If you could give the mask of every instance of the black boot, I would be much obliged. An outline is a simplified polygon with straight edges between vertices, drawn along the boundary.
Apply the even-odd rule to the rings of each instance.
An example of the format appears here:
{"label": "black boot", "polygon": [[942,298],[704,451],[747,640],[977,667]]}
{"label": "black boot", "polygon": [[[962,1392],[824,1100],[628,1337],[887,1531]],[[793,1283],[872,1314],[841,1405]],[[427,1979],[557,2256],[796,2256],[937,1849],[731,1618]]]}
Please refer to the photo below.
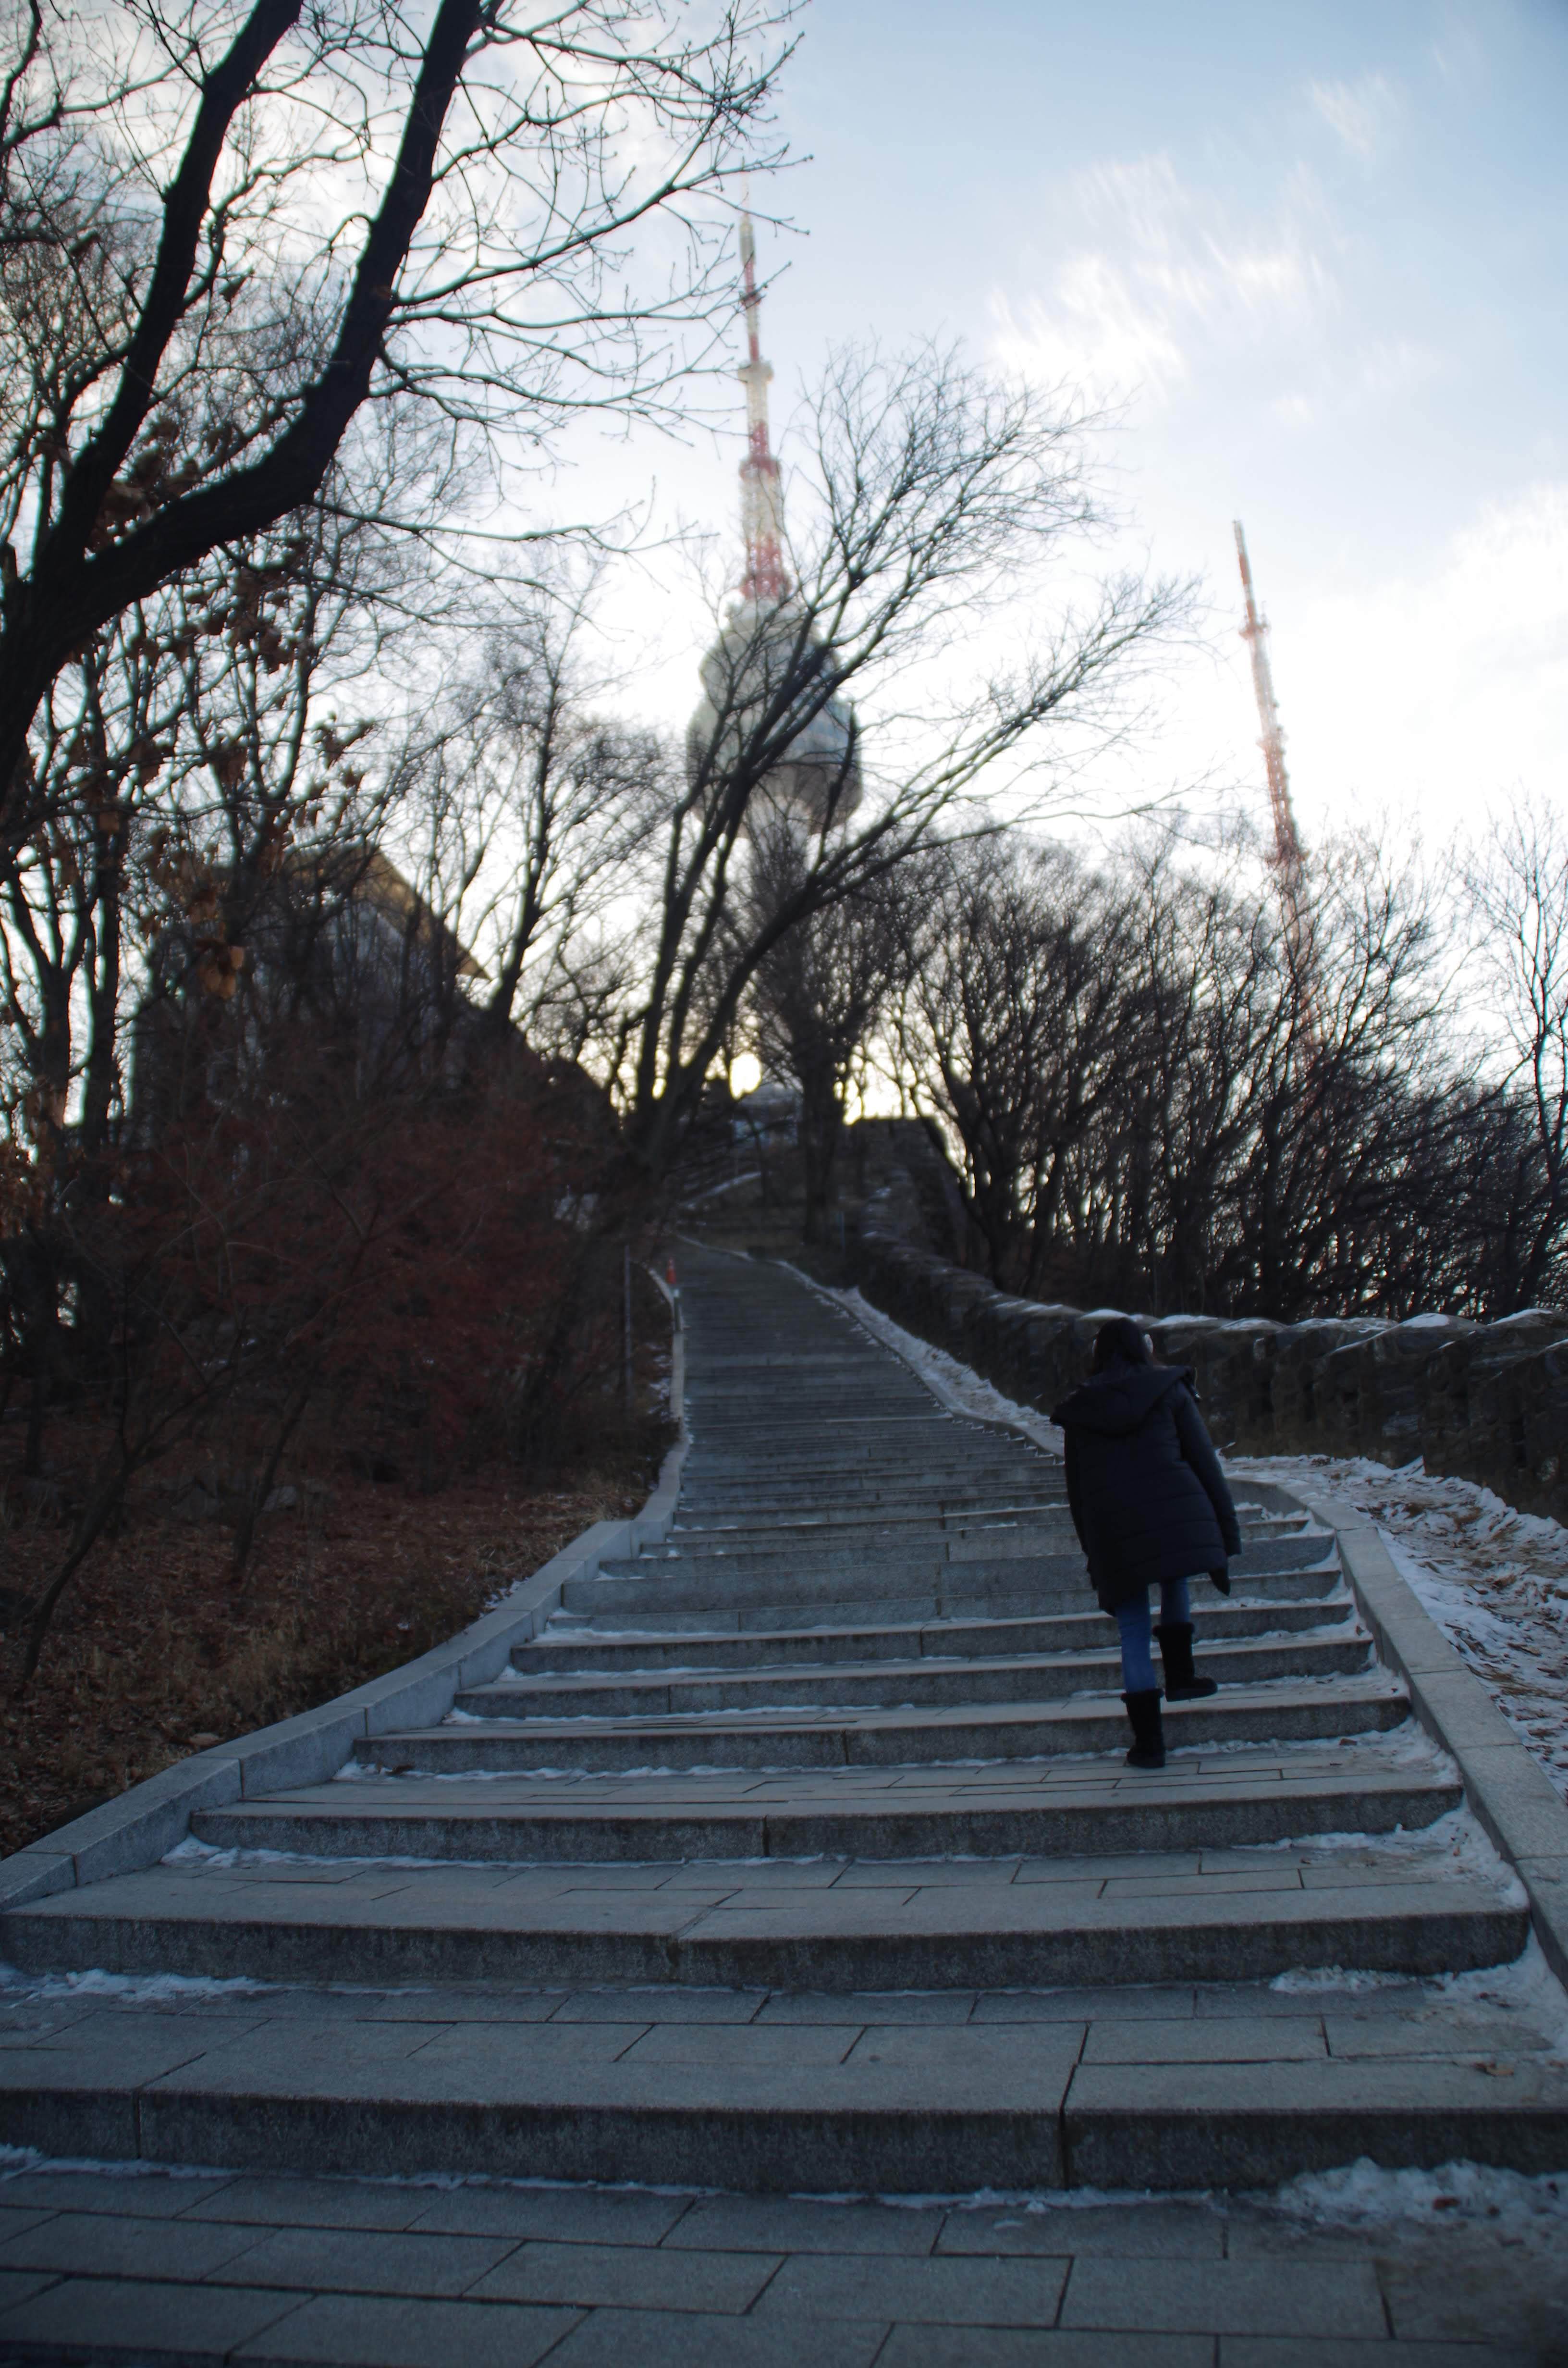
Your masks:
{"label": "black boot", "polygon": [[1160,1706],[1161,1695],[1158,1687],[1121,1695],[1135,1735],[1134,1744],[1126,1756],[1126,1765],[1138,1768],[1161,1769],[1166,1762]]}
{"label": "black boot", "polygon": [[1173,1702],[1207,1698],[1218,1691],[1217,1682],[1195,1673],[1192,1646],[1193,1632],[1191,1622],[1155,1625],[1154,1634],[1159,1640],[1165,1678],[1165,1695]]}

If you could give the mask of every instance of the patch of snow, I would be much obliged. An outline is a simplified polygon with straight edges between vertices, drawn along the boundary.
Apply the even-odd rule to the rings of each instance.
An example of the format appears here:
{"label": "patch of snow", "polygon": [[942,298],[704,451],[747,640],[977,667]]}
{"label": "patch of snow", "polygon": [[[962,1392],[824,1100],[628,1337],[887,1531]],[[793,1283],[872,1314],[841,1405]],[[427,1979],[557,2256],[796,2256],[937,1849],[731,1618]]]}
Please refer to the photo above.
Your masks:
{"label": "patch of snow", "polygon": [[1312,1968],[1292,1968],[1274,1977],[1269,1984],[1270,1990],[1286,1996],[1336,1992],[1358,1993],[1410,1985],[1410,1975],[1343,1967],[1336,1964]]}
{"label": "patch of snow", "polygon": [[131,1975],[93,1969],[37,1975],[0,1964],[0,1987],[24,1987],[33,1998],[105,1997],[134,2003],[204,1999],[255,1994],[271,1986],[249,1977],[186,1976],[170,1974]]}
{"label": "patch of snow", "polygon": [[1485,1682],[1493,1698],[1562,1795],[1568,1799],[1568,1529],[1549,1518],[1518,1512],[1481,1484],[1426,1474],[1419,1460],[1394,1470],[1366,1459],[1233,1458],[1226,1467],[1239,1478],[1267,1479],[1311,1494],[1375,1521],[1396,1566],[1435,1622]]}
{"label": "patch of snow", "polygon": [[1384,2169],[1364,2157],[1350,2165],[1323,2173],[1303,2174],[1267,2197],[1253,2199],[1305,2224],[1345,2227],[1383,2227],[1412,2221],[1450,2225],[1481,2222],[1493,2235],[1568,2249],[1568,2175],[1530,2176],[1460,2160],[1432,2169]]}
{"label": "patch of snow", "polygon": [[1533,1931],[1523,1952],[1510,1964],[1441,1976],[1437,1985],[1445,1997],[1462,2002],[1530,2013],[1540,2027],[1551,2046],[1560,2055],[1568,2055],[1568,1997],[1548,1962]]}
{"label": "patch of snow", "polygon": [[[1483,1882],[1517,1905],[1525,1905],[1527,1896],[1517,1875],[1469,1810],[1461,1805],[1423,1827],[1397,1827],[1392,1833],[1373,1836],[1353,1830],[1292,1836],[1276,1843],[1249,1846],[1266,1851],[1310,1851],[1322,1853],[1331,1861],[1339,1853],[1374,1854],[1380,1860],[1402,1857],[1441,1861],[1431,1868],[1433,1879],[1458,1874]],[[1434,1757],[1451,1777],[1453,1763],[1434,1748]],[[1282,1976],[1273,1987],[1290,1986],[1294,1974]]]}
{"label": "patch of snow", "polygon": [[456,1866],[510,1865],[517,1861],[378,1853],[316,1853],[256,1847],[219,1848],[188,1839],[164,1857],[164,1865],[195,1865],[216,1872],[271,1865],[334,1868],[374,1866],[427,1870]]}

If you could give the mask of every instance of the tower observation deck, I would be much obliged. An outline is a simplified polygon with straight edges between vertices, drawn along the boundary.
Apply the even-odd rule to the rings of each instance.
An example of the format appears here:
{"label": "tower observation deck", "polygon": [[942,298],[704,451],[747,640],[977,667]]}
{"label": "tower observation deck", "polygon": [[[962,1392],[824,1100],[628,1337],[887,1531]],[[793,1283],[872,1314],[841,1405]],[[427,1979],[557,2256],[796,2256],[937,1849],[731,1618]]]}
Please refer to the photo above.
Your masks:
{"label": "tower observation deck", "polygon": [[[705,765],[722,768],[738,759],[766,724],[769,707],[778,703],[783,714],[812,703],[812,680],[828,657],[786,569],[781,472],[771,449],[767,395],[773,367],[762,357],[755,234],[749,213],[740,222],[741,306],[746,327],[746,359],[737,372],[746,392],[747,446],[740,466],[744,565],[738,598],[731,604],[723,630],[699,665],[703,695],[687,729],[687,768],[694,777]],[[846,821],[862,794],[856,720],[848,702],[830,697],[801,725],[754,792],[758,814],[785,821],[808,837],[818,837]]]}

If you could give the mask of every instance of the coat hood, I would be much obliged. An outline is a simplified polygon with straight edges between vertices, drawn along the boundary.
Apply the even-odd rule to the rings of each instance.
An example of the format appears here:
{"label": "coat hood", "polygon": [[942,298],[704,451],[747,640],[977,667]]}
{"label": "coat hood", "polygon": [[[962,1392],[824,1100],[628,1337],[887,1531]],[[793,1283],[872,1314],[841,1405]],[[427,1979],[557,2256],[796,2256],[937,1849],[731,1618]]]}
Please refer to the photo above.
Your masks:
{"label": "coat hood", "polygon": [[1138,1429],[1158,1403],[1178,1385],[1193,1386],[1194,1369],[1142,1365],[1125,1367],[1095,1378],[1053,1409],[1050,1418],[1059,1425],[1089,1429],[1113,1436],[1122,1436]]}

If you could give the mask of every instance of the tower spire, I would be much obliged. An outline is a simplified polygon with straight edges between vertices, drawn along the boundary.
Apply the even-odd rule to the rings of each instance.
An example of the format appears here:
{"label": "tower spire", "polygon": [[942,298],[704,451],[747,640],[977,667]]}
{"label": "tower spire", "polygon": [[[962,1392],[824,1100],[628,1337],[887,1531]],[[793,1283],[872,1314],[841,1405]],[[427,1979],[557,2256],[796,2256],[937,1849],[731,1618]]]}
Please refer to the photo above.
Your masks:
{"label": "tower spire", "polygon": [[1267,651],[1267,623],[1257,606],[1243,525],[1236,519],[1233,529],[1247,620],[1239,631],[1249,645],[1255,690],[1262,730],[1259,744],[1264,755],[1274,830],[1272,855],[1291,958],[1305,988],[1309,1040],[1317,1036],[1314,968],[1304,862],[1296,827],[1284,755],[1284,741]]}
{"label": "tower spire", "polygon": [[745,389],[747,406],[747,450],[740,469],[742,486],[742,523],[745,564],[740,591],[744,601],[771,607],[783,599],[790,589],[782,561],[780,468],[770,449],[767,388],[773,375],[771,365],[761,358],[759,329],[760,296],[756,286],[755,236],[749,211],[740,216],[740,251],[743,268],[742,307],[747,324],[747,359],[738,373]]}

